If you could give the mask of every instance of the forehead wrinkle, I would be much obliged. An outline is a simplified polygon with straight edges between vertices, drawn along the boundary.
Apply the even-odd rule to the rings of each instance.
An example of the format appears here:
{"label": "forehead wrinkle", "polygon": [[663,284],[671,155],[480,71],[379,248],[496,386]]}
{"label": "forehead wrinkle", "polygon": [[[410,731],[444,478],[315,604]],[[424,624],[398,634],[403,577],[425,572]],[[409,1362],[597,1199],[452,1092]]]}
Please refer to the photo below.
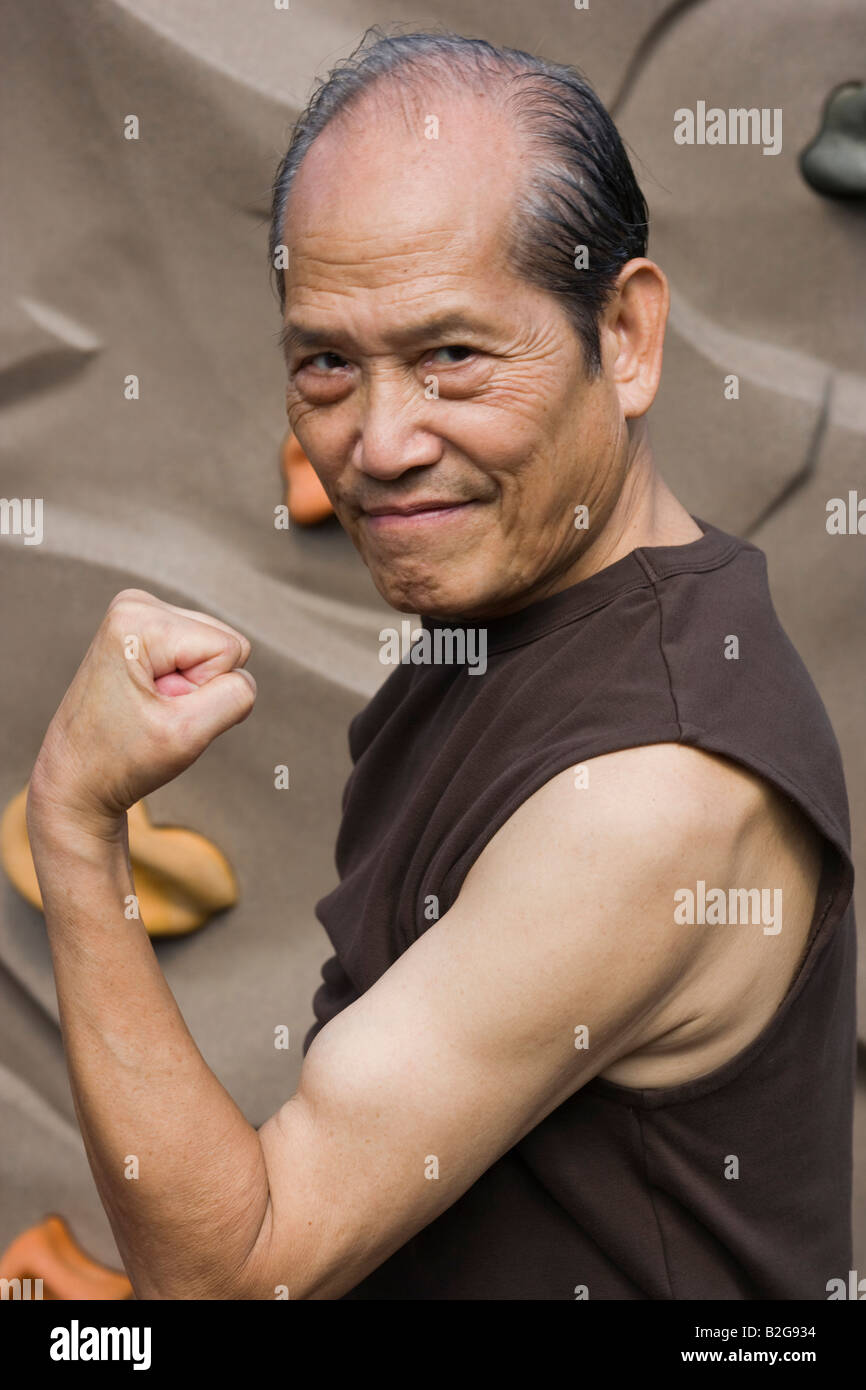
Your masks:
{"label": "forehead wrinkle", "polygon": [[[309,305],[310,313],[326,316],[342,309],[343,304],[377,316],[396,310],[403,318],[416,301],[424,302],[425,317],[438,310],[442,302],[458,295],[470,311],[479,295],[487,299],[503,287],[495,284],[496,275],[503,267],[489,255],[478,266],[467,260],[455,246],[455,255],[446,258],[442,253],[401,252],[383,253],[379,259],[332,263],[315,260],[295,261],[295,273],[291,279],[286,277],[286,314]],[[442,305],[452,310],[452,302]]]}
{"label": "forehead wrinkle", "polygon": [[381,314],[397,306],[403,315],[412,303],[459,292],[463,300],[515,292],[512,273],[507,264],[504,246],[499,241],[481,247],[461,229],[425,233],[425,245],[388,249],[381,245],[385,236],[364,239],[369,250],[359,259],[357,240],[344,238],[335,244],[325,234],[315,239],[323,244],[307,255],[301,250],[292,256],[291,269],[285,276],[285,312],[307,303],[326,314],[355,298],[364,312],[366,295],[377,297],[368,307]]}
{"label": "forehead wrinkle", "polygon": [[[360,279],[348,282],[338,274],[291,286],[286,297],[286,318],[301,322],[306,314],[327,320],[331,316],[354,311],[361,316],[369,316],[378,321],[393,313],[402,321],[420,304],[420,312],[427,316],[461,307],[467,313],[474,312],[473,293],[478,293],[478,277],[470,273],[434,265],[407,279],[401,276],[366,278],[367,284]],[[462,305],[455,307],[454,300],[459,296]],[[324,334],[333,331],[325,327]]]}
{"label": "forehead wrinkle", "polygon": [[[370,233],[354,232],[351,237],[341,237],[330,230],[304,232],[291,243],[295,257],[307,256],[339,264],[363,264],[370,254],[383,256],[420,255],[443,250],[456,238],[466,238],[465,229],[458,227],[450,228],[446,227],[399,230],[390,225],[383,230]],[[395,236],[411,239],[413,244],[396,251],[376,251],[377,244]],[[361,258],[358,253],[366,247],[373,248],[365,251]]]}
{"label": "forehead wrinkle", "polygon": [[389,283],[399,283],[394,277],[426,278],[447,273],[447,260],[457,261],[461,256],[460,246],[454,244],[454,238],[444,239],[437,246],[370,250],[359,257],[357,244],[352,253],[341,253],[326,246],[312,253],[296,251],[291,275],[287,277],[287,295],[294,289],[314,288],[320,280],[333,283],[337,293],[343,285],[348,290],[355,288],[386,289]]}

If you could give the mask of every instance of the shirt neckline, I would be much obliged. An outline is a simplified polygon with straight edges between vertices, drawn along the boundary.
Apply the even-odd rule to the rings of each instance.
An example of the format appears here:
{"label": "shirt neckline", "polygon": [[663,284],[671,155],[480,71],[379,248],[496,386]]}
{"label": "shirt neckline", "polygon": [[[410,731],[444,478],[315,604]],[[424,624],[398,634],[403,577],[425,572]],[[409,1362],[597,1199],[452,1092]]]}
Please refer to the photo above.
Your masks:
{"label": "shirt neckline", "polygon": [[739,549],[751,546],[690,513],[691,518],[704,533],[698,538],[685,544],[638,547],[595,573],[561,591],[534,602],[508,615],[485,620],[421,618],[423,628],[429,631],[440,629],[460,630],[485,629],[488,652],[523,644],[588,614],[631,589],[650,586],[655,580],[680,572],[698,572],[714,568],[724,563]]}

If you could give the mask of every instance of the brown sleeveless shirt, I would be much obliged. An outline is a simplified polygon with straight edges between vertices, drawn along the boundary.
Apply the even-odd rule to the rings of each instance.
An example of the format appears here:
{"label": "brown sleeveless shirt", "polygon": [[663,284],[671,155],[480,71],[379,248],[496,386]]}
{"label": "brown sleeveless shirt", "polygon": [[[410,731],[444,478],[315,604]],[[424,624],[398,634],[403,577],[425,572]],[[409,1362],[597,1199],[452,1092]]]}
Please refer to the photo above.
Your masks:
{"label": "brown sleeveless shirt", "polygon": [[[851,1262],[852,1117],[855,1068],[855,941],[848,805],[838,746],[820,698],[774,611],[761,550],[695,518],[704,535],[689,545],[639,548],[588,579],[487,625],[487,671],[477,676],[461,665],[400,665],[349,728],[354,769],[345,788],[336,860],[341,882],[315,909],[337,954],[324,965],[305,1051],[320,1027],[369,988],[424,930],[436,927],[424,914],[427,895],[437,895],[441,916],[454,904],[469,869],[495,833],[524,801],[560,771],[603,753],[658,742],[680,742],[728,757],[760,774],[798,804],[824,837],[823,869],[808,948],[783,1003],[755,1041],[728,1062],[696,1080],[663,1089],[631,1089],[597,1077],[585,1085],[488,1169],[459,1200],[350,1292],[347,1299],[574,1299],[584,1287],[590,1299],[826,1299],[828,1280],[847,1277]],[[721,656],[728,635],[739,637],[739,659]],[[738,1156],[739,1177],[725,1178],[725,1158]],[[423,621],[427,631],[462,624]]]}

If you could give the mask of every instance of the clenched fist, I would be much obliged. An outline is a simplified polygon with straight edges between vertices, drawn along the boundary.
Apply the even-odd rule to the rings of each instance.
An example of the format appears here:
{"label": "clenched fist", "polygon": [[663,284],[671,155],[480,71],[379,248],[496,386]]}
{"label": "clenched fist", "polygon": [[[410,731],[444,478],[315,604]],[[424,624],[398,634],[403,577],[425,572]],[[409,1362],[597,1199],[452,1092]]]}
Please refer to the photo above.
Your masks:
{"label": "clenched fist", "polygon": [[27,819],[32,834],[47,817],[101,836],[112,836],[132,805],[192,764],[218,735],[248,717],[253,707],[257,690],[252,676],[243,669],[251,650],[247,638],[215,618],[168,604],[141,590],[127,589],[116,595],[47,731],[31,777]]}

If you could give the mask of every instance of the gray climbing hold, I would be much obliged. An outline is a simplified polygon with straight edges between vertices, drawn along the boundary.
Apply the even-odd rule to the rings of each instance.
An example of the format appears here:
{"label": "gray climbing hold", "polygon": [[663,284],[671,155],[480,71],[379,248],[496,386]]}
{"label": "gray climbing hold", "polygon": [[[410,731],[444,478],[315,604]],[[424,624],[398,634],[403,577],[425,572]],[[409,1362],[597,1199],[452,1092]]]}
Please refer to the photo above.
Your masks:
{"label": "gray climbing hold", "polygon": [[800,154],[799,163],[803,179],[821,195],[837,198],[866,197],[866,83],[847,82],[834,89],[825,103],[820,130],[815,138]]}

